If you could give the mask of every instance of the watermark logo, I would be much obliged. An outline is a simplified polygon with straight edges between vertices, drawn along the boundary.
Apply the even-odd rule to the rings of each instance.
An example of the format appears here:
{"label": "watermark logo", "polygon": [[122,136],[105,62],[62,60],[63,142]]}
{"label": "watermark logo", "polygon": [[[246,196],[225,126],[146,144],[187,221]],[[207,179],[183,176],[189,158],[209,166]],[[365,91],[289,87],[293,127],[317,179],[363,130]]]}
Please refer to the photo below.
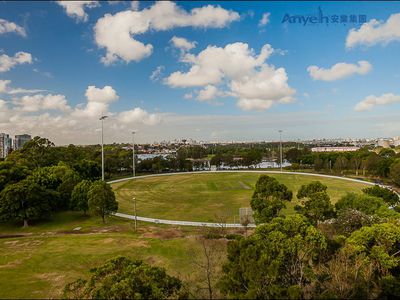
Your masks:
{"label": "watermark logo", "polygon": [[319,6],[318,10],[318,14],[314,15],[291,15],[287,13],[284,16],[281,23],[300,24],[304,26],[308,25],[327,24],[325,25],[334,24],[344,24],[342,25],[351,24],[362,24],[367,22],[367,15],[363,14],[349,14],[351,15],[346,14],[336,15],[337,14],[329,15],[324,15],[321,8]]}

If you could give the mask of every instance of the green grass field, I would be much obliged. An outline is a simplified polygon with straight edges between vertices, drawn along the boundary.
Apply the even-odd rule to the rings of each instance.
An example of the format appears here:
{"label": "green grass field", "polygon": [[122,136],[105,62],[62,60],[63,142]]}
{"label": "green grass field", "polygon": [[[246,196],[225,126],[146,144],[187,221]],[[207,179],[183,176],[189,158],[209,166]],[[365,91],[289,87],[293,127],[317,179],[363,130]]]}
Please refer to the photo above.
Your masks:
{"label": "green grass field", "polygon": [[[133,214],[133,197],[137,198],[137,215],[142,216],[174,220],[201,221],[215,221],[225,216],[228,222],[233,222],[238,213],[240,207],[249,207],[253,189],[260,173],[228,173],[182,174],[175,175],[143,178],[112,184],[119,204],[119,212]],[[293,213],[293,207],[298,201],[295,196],[301,185],[317,180],[327,185],[329,194],[333,203],[348,192],[359,192],[367,185],[344,180],[310,176],[285,174],[268,174],[289,187],[294,193],[294,200],[287,204],[287,208],[283,213],[288,214]]]}
{"label": "green grass field", "polygon": [[[153,265],[165,267],[169,273],[180,278],[194,288],[203,278],[203,272],[195,268],[195,264],[203,259],[200,243],[198,237],[201,233],[200,229],[192,228],[176,228],[169,226],[156,226],[140,223],[138,232],[134,232],[132,222],[114,217],[109,218],[105,226],[98,217],[84,217],[78,212],[65,212],[54,215],[51,221],[34,224],[28,228],[24,228],[11,224],[0,224],[0,298],[62,298],[64,285],[79,278],[87,278],[91,268],[101,265],[107,260],[118,255],[123,255],[136,259],[141,259]],[[226,240],[214,240],[221,249],[221,253],[225,253]],[[72,230],[78,226],[83,228],[78,232]],[[12,234],[21,236],[13,237],[5,237]]]}

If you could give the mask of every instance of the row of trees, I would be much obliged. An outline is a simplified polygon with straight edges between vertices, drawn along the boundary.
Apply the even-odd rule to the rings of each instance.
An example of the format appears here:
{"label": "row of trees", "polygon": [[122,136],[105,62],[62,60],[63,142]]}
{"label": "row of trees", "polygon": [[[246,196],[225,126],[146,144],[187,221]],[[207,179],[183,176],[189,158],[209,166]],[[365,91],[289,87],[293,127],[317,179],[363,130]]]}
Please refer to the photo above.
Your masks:
{"label": "row of trees", "polygon": [[378,153],[369,150],[365,148],[358,151],[341,153],[334,152],[324,153],[311,153],[293,148],[284,153],[289,161],[293,164],[292,168],[312,168],[318,172],[341,174],[349,174],[378,177],[390,179],[396,184],[400,186],[400,154],[396,154],[395,150],[389,149],[383,149]]}

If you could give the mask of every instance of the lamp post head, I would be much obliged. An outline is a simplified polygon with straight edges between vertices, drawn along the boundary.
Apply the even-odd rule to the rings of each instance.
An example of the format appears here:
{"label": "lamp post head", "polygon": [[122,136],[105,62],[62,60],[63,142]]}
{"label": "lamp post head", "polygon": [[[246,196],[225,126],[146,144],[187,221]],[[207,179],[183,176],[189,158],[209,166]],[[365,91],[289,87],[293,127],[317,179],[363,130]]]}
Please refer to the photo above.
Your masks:
{"label": "lamp post head", "polygon": [[104,120],[109,117],[105,115],[102,116],[98,119],[100,120]]}

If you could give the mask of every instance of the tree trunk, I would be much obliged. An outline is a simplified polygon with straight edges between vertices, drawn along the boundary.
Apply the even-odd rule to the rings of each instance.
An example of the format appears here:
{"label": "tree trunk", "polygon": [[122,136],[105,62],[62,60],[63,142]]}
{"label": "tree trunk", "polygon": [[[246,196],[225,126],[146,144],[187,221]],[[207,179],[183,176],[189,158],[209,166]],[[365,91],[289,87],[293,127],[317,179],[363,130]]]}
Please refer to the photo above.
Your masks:
{"label": "tree trunk", "polygon": [[28,227],[28,220],[26,219],[23,220],[24,224],[23,227],[26,228]]}
{"label": "tree trunk", "polygon": [[104,224],[105,222],[105,216],[106,215],[102,214],[102,220]]}

